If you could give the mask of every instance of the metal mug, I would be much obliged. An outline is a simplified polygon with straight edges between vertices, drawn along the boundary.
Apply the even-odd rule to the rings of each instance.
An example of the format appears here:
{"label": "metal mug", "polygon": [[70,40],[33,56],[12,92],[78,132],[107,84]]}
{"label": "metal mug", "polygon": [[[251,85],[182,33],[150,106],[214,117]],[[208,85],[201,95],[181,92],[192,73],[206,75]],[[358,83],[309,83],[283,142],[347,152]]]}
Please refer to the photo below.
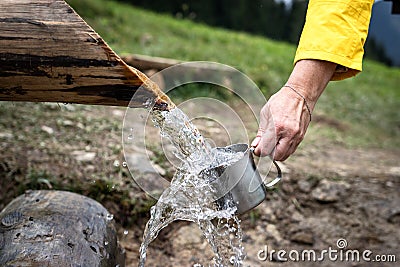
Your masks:
{"label": "metal mug", "polygon": [[237,213],[242,214],[258,206],[266,197],[266,189],[273,186],[281,180],[282,176],[281,170],[278,165],[274,160],[272,161],[277,169],[277,177],[267,184],[264,184],[254,162],[253,154],[254,148],[250,148],[247,144],[235,144],[230,146],[219,148],[220,149],[229,150],[233,152],[244,152],[244,156],[239,160],[231,165],[226,167],[219,167],[215,168],[220,176],[212,182],[215,192],[220,204],[224,202],[224,197],[228,194],[230,194],[237,207]]}

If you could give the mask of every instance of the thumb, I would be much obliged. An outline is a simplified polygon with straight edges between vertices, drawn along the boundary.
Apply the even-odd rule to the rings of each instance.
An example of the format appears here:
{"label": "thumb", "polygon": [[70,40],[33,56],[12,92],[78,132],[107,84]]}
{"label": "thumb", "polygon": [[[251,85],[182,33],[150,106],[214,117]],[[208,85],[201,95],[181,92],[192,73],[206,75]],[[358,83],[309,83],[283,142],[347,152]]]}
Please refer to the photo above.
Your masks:
{"label": "thumb", "polygon": [[254,154],[258,156],[266,156],[272,154],[276,144],[275,126],[267,103],[263,108],[260,113],[260,123],[258,131],[256,136],[254,140],[252,141],[251,146],[255,148]]}
{"label": "thumb", "polygon": [[256,148],[258,145],[261,139],[261,138],[262,137],[257,135],[254,139],[251,144],[251,148],[252,147]]}

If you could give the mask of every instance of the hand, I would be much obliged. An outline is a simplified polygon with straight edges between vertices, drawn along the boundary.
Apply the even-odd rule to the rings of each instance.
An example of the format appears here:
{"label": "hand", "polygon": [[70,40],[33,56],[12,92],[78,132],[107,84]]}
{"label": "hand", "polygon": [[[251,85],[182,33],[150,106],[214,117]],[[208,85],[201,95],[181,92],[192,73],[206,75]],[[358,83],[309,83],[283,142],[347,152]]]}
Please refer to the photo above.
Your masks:
{"label": "hand", "polygon": [[261,156],[271,155],[275,160],[282,161],[287,159],[297,148],[300,143],[303,139],[310,122],[310,112],[312,112],[317,101],[329,82],[335,71],[336,67],[335,63],[320,60],[306,59],[297,62],[287,82],[293,89],[283,86],[277,93],[273,95],[262,109],[260,115],[260,124],[257,136],[253,141],[251,146],[255,147],[254,154]]}
{"label": "hand", "polygon": [[255,148],[254,153],[257,155],[262,156],[273,155],[274,160],[282,161],[286,160],[290,155],[294,153],[300,143],[303,139],[310,122],[310,115],[303,99],[295,92],[291,88],[284,87],[271,97],[267,103],[261,110],[260,115],[260,123],[256,138],[254,140],[251,145]]}

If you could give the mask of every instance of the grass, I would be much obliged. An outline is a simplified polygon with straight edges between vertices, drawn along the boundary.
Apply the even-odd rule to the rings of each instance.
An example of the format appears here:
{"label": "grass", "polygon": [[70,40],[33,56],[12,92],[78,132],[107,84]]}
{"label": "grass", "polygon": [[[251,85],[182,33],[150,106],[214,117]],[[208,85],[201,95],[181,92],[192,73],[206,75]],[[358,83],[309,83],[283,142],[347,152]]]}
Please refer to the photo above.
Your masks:
{"label": "grass", "polygon": [[[77,11],[110,45],[119,54],[129,54],[133,53],[172,58],[190,61],[214,61],[232,66],[244,72],[256,83],[267,97],[279,89],[290,73],[296,46],[257,36],[215,28],[182,19],[177,19],[168,15],[158,14],[113,1],[99,0],[88,0],[84,1],[67,0]],[[363,73],[354,78],[339,82],[332,82],[321,98],[317,106],[315,113],[338,121],[347,126],[345,131],[339,131],[333,127],[319,127],[312,124],[309,134],[316,134],[331,139],[339,140],[348,145],[382,147],[388,148],[400,145],[400,114],[398,109],[400,105],[400,69],[386,67],[376,62],[365,60]],[[180,98],[175,94],[173,99]]]}

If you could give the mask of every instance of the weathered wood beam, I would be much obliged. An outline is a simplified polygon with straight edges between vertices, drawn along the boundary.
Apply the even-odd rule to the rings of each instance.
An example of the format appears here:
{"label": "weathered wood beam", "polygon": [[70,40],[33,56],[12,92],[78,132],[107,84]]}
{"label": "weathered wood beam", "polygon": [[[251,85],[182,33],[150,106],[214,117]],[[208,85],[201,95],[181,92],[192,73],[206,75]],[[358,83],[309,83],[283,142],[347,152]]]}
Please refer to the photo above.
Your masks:
{"label": "weathered wood beam", "polygon": [[183,63],[183,61],[181,61],[174,59],[158,57],[155,57],[143,55],[134,54],[136,55],[128,55],[122,56],[122,59],[131,66],[132,66],[142,71],[149,70],[154,69],[152,70],[157,70],[159,71],[164,69],[178,64]]}
{"label": "weathered wood beam", "polygon": [[68,4],[61,0],[0,0],[0,100],[11,101],[56,102],[127,106],[139,87],[143,86],[146,90],[141,90],[131,105],[141,107],[148,98],[170,103],[169,99],[162,93],[158,86],[139,71],[127,65],[105,42]]}

